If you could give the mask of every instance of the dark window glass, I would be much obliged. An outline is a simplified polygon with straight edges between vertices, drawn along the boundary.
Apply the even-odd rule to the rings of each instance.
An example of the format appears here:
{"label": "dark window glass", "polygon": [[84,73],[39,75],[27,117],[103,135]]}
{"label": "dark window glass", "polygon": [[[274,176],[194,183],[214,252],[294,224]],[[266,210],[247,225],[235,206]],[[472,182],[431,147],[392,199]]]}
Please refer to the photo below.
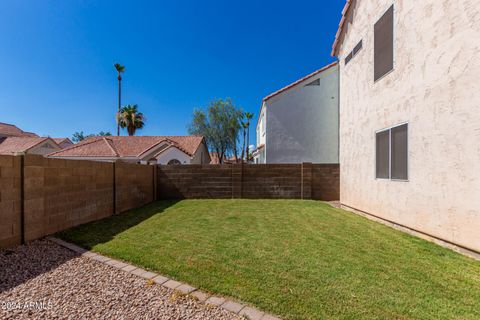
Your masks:
{"label": "dark window glass", "polygon": [[384,131],[376,133],[376,178],[381,179],[390,179],[389,166],[389,154],[390,150],[389,139],[389,130]]}
{"label": "dark window glass", "polygon": [[355,47],[353,50],[353,56],[354,56],[361,50],[363,45],[363,41],[361,40]]}
{"label": "dark window glass", "polygon": [[383,76],[393,69],[393,27],[394,9],[393,4],[382,17],[378,21],[374,26],[374,77],[375,81]]}
{"label": "dark window glass", "polygon": [[406,124],[391,129],[391,179],[407,180],[408,178],[408,125]]}
{"label": "dark window glass", "polygon": [[347,65],[351,60],[353,56],[353,54],[354,53],[350,52],[345,59],[345,65]]}

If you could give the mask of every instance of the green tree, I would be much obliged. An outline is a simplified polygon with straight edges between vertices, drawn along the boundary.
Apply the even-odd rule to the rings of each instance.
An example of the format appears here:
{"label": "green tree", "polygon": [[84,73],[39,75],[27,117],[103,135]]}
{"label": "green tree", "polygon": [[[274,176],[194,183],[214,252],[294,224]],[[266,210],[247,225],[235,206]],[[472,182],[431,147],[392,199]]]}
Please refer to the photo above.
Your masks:
{"label": "green tree", "polygon": [[241,127],[241,120],[243,116],[242,110],[234,105],[231,99],[218,99],[211,101],[206,110],[198,109],[194,110],[192,122],[188,126],[189,133],[193,135],[201,135],[205,137],[209,150],[217,153],[219,158],[219,163],[223,162],[224,157],[229,156],[233,156],[237,157],[238,153],[237,143]]}
{"label": "green tree", "polygon": [[77,143],[91,137],[98,136],[109,136],[113,135],[109,132],[100,131],[98,134],[91,134],[85,135],[83,131],[79,131],[81,132],[75,132],[72,136],[72,141],[75,143]]}
{"label": "green tree", "polygon": [[121,108],[120,111],[117,115],[117,122],[121,128],[126,128],[129,136],[135,135],[136,130],[143,128],[145,123],[145,118],[142,113],[138,111],[138,107],[135,103],[135,105],[127,105]]}
{"label": "green tree", "polygon": [[[118,64],[120,63],[115,63],[114,66],[116,70],[118,75],[117,80],[118,78],[118,113],[120,113],[121,109],[121,85],[122,77],[121,75],[124,71],[125,73],[125,66]],[[117,136],[121,135],[120,134],[120,125],[117,121]]]}
{"label": "green tree", "polygon": [[75,132],[72,136],[72,141],[75,143],[77,143],[84,140],[84,139],[88,137],[89,136],[85,136],[83,131],[79,131],[81,132]]}

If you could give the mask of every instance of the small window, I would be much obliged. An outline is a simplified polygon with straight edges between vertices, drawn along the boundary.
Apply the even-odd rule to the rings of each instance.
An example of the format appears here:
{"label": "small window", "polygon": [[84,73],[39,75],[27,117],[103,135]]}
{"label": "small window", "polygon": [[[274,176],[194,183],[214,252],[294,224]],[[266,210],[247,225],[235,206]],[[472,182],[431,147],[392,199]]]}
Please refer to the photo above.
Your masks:
{"label": "small window", "polygon": [[347,65],[358,53],[362,48],[363,46],[363,42],[361,39],[360,41],[354,48],[347,56],[345,59],[345,65]]}
{"label": "small window", "polygon": [[305,85],[306,86],[320,86],[320,78],[317,79]]}
{"label": "small window", "polygon": [[394,18],[394,6],[392,5],[387,11],[374,25],[374,80],[376,81],[381,78],[393,69],[394,60],[393,57],[394,52],[393,48],[394,44],[393,32],[394,24],[393,22]]}
{"label": "small window", "polygon": [[168,165],[181,165],[181,162],[180,161],[176,159],[174,159],[170,160],[167,164]]}
{"label": "small window", "polygon": [[376,179],[408,180],[408,123],[385,130],[376,133]]}

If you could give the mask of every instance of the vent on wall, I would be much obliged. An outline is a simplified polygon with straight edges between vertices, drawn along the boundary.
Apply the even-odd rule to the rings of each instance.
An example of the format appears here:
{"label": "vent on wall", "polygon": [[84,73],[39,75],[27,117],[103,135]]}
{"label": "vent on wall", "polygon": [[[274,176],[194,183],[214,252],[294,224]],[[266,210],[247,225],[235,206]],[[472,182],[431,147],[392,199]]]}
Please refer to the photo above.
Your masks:
{"label": "vent on wall", "polygon": [[320,86],[320,78],[319,78],[315,80],[306,84],[305,87],[308,86]]}
{"label": "vent on wall", "polygon": [[362,48],[363,46],[363,42],[361,39],[360,41],[348,55],[346,56],[345,61],[345,65],[347,65],[358,53]]}

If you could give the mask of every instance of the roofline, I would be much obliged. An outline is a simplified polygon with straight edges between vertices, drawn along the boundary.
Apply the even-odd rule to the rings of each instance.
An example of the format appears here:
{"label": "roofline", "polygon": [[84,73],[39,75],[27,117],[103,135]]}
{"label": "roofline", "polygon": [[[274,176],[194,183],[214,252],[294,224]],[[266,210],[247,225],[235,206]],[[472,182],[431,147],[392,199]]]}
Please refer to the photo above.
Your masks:
{"label": "roofline", "polygon": [[167,138],[164,138],[159,141],[151,146],[150,146],[146,149],[142,151],[138,154],[137,153],[137,157],[141,157],[145,154],[149,152],[154,151],[156,147],[158,147],[161,143],[166,142],[170,144],[171,146],[173,143],[174,142]]}
{"label": "roofline", "polygon": [[338,63],[338,61],[334,61],[334,62],[327,65],[315,71],[300,79],[299,79],[292,83],[282,88],[263,98],[263,102],[265,102],[277,95],[309,79],[314,76],[331,68],[332,67],[336,66]]}
{"label": "roofline", "polygon": [[351,6],[354,0],[346,0],[346,3],[342,11],[342,17],[340,21],[339,26],[336,33],[334,42],[332,46],[331,56],[336,57],[338,52],[338,47],[340,43],[340,39],[343,33],[346,20],[346,17]]}
{"label": "roofline", "polygon": [[86,141],[82,143],[77,143],[60,150],[53,152],[47,155],[49,156],[72,149],[84,146],[85,145],[93,143],[98,141],[100,137],[92,137],[90,141]]}
{"label": "roofline", "polygon": [[[21,152],[25,152],[33,148],[46,141],[46,140],[50,140],[52,142],[58,147],[60,148],[60,147],[52,138],[48,137],[44,137],[37,143],[29,147],[23,151]],[[18,138],[38,138],[36,137],[15,137]]]}

